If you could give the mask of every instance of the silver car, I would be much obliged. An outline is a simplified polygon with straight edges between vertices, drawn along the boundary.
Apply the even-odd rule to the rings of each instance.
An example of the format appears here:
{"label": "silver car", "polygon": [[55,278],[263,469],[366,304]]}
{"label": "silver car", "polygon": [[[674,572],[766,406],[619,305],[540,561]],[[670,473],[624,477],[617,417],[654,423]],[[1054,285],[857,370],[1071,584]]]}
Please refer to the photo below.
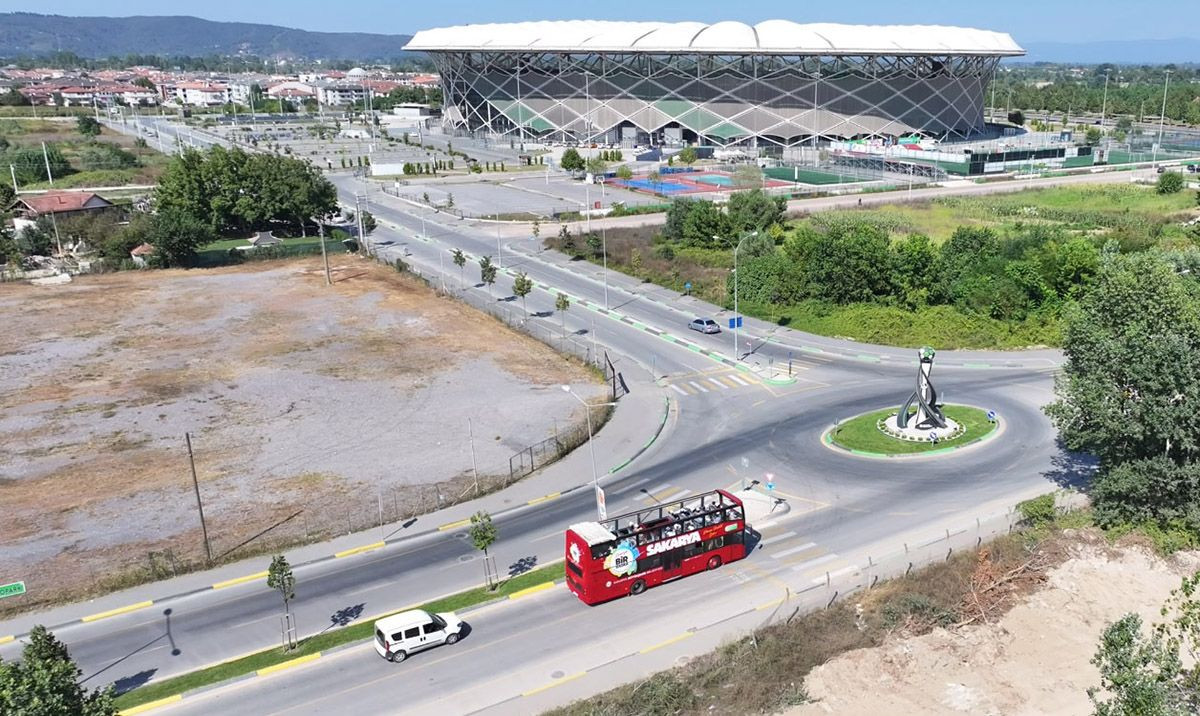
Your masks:
{"label": "silver car", "polygon": [[697,318],[689,323],[689,329],[708,334],[714,334],[722,332],[720,326],[713,320],[709,318]]}

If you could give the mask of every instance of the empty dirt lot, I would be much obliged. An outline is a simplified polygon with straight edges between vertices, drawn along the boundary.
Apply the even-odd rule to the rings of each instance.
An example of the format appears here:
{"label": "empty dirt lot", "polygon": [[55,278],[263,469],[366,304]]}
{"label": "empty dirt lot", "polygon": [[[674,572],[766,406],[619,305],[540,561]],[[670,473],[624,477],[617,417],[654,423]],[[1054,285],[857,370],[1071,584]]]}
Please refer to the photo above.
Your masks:
{"label": "empty dirt lot", "polygon": [[203,555],[184,434],[190,433],[215,556],[283,521],[251,545],[304,540],[374,525],[382,508],[385,521],[432,507],[471,488],[467,419],[471,418],[480,473],[506,475],[509,455],[584,418],[576,401],[557,387],[573,383],[585,397],[603,392],[586,369],[561,358],[549,349],[381,264],[338,256],[333,287],[325,287],[319,259],[251,264],[215,270],[130,272],[83,278],[64,286],[0,285],[0,502],[0,582],[25,579],[32,595],[63,597],[118,585],[149,564],[169,575],[172,565]]}

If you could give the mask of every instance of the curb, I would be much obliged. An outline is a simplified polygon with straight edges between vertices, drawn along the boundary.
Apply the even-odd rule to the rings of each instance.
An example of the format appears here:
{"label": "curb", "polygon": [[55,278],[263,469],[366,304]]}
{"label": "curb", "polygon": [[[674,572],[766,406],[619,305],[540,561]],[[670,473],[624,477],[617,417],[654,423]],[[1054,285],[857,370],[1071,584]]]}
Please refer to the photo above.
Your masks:
{"label": "curb", "polygon": [[[1004,432],[1004,422],[998,416],[995,421],[995,426],[985,434],[962,443],[952,446],[914,453],[882,453],[845,447],[833,441],[832,433],[836,426],[828,427],[821,435],[820,442],[828,448],[832,450],[870,459],[901,460],[927,457],[932,456],[942,456],[989,441]],[[982,410],[976,406],[964,405],[966,407]]]}

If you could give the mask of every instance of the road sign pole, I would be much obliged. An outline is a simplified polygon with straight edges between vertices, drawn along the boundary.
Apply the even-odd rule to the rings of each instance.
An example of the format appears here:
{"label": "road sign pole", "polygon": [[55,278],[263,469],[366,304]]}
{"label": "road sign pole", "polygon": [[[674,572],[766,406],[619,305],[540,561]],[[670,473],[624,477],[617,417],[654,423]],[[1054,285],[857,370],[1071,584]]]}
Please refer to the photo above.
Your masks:
{"label": "road sign pole", "polygon": [[190,437],[190,433],[185,432],[185,437],[194,489],[197,502],[207,560],[210,565],[212,561],[211,548],[208,536],[205,518],[204,516],[201,497],[199,492],[197,475],[194,463],[194,457]]}

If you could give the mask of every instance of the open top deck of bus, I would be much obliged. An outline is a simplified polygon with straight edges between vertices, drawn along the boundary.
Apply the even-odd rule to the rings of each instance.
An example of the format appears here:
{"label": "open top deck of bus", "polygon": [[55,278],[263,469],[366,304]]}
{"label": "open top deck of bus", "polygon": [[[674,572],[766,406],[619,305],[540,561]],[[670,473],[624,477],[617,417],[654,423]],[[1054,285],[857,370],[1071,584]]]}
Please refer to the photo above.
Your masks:
{"label": "open top deck of bus", "polygon": [[622,538],[634,537],[639,544],[652,540],[650,533],[655,533],[666,525],[687,521],[697,527],[724,520],[724,510],[729,507],[742,506],[741,500],[724,490],[713,490],[616,516],[601,522],[582,522],[571,525],[569,529],[591,546],[610,543]]}

